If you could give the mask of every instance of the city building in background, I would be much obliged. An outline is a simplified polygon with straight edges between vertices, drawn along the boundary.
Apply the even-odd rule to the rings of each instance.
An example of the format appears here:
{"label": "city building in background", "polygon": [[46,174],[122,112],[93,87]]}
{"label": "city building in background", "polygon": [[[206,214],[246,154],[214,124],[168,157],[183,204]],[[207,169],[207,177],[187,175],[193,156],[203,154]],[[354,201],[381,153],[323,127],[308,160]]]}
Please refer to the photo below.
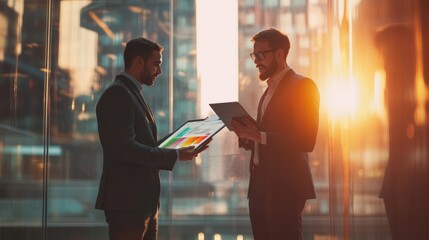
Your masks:
{"label": "city building in background", "polygon": [[[416,93],[410,95],[417,106],[413,124],[405,134],[417,144],[413,154],[424,177],[429,175],[427,150],[427,92],[428,46],[427,18],[422,13],[429,9],[423,0],[221,0],[217,1],[199,0],[46,0],[0,0],[0,239],[38,239],[91,240],[106,239],[108,231],[103,212],[94,208],[102,166],[102,151],[98,139],[95,106],[102,92],[124,68],[122,56],[126,42],[138,36],[148,37],[164,46],[162,72],[153,87],[144,87],[145,94],[157,120],[158,135],[163,137],[190,119],[214,116],[206,104],[215,101],[238,101],[255,117],[258,101],[267,85],[257,78],[257,71],[249,55],[253,51],[251,37],[262,29],[275,27],[288,34],[292,45],[288,60],[289,66],[315,80],[321,94],[320,121],[318,137],[315,149],[310,155],[310,163],[318,199],[307,201],[304,213],[304,240],[336,239],[391,239],[383,202],[379,194],[389,153],[389,136],[384,94],[386,84],[382,63],[374,45],[374,34],[380,27],[396,22],[407,24],[413,28],[417,41]],[[174,172],[161,172],[162,188],[160,207],[159,240],[252,240],[247,204],[249,153],[239,149],[235,134],[224,128],[212,141],[209,148],[194,161],[175,165]]]}

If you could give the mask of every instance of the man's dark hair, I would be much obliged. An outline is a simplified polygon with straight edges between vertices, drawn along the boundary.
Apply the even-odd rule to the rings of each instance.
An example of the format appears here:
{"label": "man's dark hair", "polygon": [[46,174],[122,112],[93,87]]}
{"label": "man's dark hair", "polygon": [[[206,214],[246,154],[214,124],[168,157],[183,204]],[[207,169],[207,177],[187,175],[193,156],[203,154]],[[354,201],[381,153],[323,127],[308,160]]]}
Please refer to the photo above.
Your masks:
{"label": "man's dark hair", "polygon": [[125,69],[131,67],[132,62],[137,56],[141,57],[145,60],[146,60],[152,55],[152,51],[157,51],[161,52],[163,51],[163,47],[157,43],[145,38],[140,37],[132,40],[127,43],[124,52],[124,57]]}
{"label": "man's dark hair", "polygon": [[258,41],[266,41],[268,42],[270,47],[274,50],[281,49],[283,49],[285,53],[285,58],[287,57],[290,49],[290,42],[288,36],[284,34],[278,30],[274,28],[271,28],[264,30],[257,33],[252,37],[251,41],[255,42]]}

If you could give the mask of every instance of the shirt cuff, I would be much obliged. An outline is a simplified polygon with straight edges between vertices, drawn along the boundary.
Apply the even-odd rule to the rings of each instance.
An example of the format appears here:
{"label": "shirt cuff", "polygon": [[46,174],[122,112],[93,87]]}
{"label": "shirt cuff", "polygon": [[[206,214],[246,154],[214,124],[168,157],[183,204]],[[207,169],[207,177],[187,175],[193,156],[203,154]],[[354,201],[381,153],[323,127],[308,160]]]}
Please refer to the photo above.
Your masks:
{"label": "shirt cuff", "polygon": [[267,143],[267,133],[265,132],[260,132],[261,136],[261,144],[262,144],[266,145]]}

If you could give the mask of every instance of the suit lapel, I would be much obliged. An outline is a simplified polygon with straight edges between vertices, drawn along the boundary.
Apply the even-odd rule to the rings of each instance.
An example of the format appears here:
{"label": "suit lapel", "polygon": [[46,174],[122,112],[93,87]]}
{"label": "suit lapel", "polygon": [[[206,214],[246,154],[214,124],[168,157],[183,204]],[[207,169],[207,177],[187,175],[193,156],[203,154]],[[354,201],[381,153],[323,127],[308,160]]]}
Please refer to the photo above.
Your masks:
{"label": "suit lapel", "polygon": [[282,94],[287,85],[293,77],[294,74],[295,76],[295,73],[291,68],[285,75],[279,84],[266,108],[262,118],[263,119],[260,119],[261,124],[270,114],[274,109],[275,103]]}
{"label": "suit lapel", "polygon": [[268,92],[268,89],[266,89],[261,97],[258,105],[257,114],[257,123],[260,124],[261,122],[261,113],[260,115],[262,105],[265,98]]}
{"label": "suit lapel", "polygon": [[152,125],[152,129],[154,138],[156,141],[157,137],[156,137],[157,135],[156,124],[154,116],[150,108],[147,104],[145,100],[139,91],[138,95],[140,96],[140,100],[142,100],[143,104],[144,107],[147,113],[148,113],[149,119]]}
{"label": "suit lapel", "polygon": [[118,75],[117,78],[118,79],[124,83],[127,87],[139,100],[143,107],[146,112],[146,115],[150,118],[148,118],[150,125],[151,123],[152,133],[153,135],[155,140],[157,139],[156,136],[157,136],[156,132],[157,132],[156,128],[156,124],[153,113],[147,104],[139,90],[136,87],[131,81],[131,80],[124,76],[120,75]]}

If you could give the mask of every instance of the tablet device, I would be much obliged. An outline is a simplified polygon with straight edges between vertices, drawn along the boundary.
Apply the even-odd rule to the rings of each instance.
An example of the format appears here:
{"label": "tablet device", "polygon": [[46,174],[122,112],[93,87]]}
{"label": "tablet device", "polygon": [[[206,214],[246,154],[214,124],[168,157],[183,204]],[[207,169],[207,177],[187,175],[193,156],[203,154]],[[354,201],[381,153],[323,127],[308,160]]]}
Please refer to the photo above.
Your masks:
{"label": "tablet device", "polygon": [[194,146],[196,151],[201,147],[225,126],[223,122],[219,119],[208,118],[206,119],[200,119],[190,120],[186,122],[176,130],[166,139],[158,146],[164,148],[172,148],[176,149],[184,147]]}
{"label": "tablet device", "polygon": [[227,127],[228,129],[232,131],[233,129],[230,123],[231,120],[234,119],[238,121],[240,121],[245,118],[249,119],[255,126],[258,126],[257,122],[253,119],[243,107],[237,102],[224,102],[220,103],[213,103],[209,104],[210,106],[223,122]]}

